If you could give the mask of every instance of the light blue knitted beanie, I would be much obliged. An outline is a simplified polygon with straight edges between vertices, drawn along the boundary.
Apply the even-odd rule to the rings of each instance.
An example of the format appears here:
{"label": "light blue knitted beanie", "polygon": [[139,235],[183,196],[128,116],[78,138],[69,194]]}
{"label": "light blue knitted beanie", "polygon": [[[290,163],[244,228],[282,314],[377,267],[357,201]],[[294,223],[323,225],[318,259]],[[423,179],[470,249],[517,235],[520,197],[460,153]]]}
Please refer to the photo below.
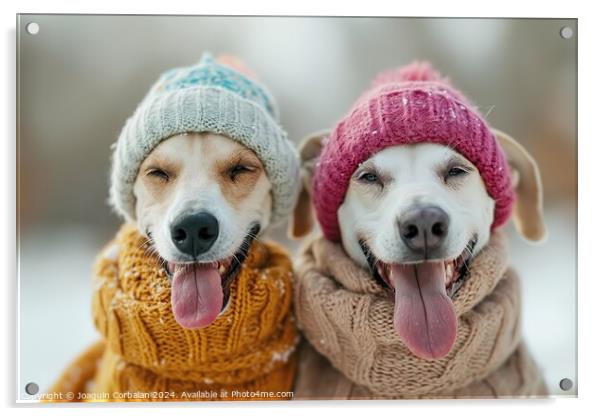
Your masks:
{"label": "light blue knitted beanie", "polygon": [[297,152],[278,122],[278,109],[274,100],[264,86],[229,67],[221,64],[213,59],[210,54],[205,54],[197,65],[169,70],[160,77],[126,123],[114,147],[111,178],[110,199],[113,206],[125,219],[133,221],[135,217],[135,201],[133,187],[140,165],[155,147],[164,140],[174,135],[193,132],[208,132],[225,135],[254,151],[262,162],[272,186],[272,206],[271,223],[278,223],[289,215],[295,203],[300,183],[299,174],[299,162]]}

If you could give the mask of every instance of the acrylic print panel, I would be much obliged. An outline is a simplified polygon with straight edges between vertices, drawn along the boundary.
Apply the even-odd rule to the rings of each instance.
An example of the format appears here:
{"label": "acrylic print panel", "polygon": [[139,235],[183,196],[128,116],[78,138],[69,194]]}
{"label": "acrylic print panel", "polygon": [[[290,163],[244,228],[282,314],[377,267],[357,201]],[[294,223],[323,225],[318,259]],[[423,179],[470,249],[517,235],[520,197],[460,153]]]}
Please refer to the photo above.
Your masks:
{"label": "acrylic print panel", "polygon": [[[487,19],[41,15],[18,15],[18,246],[19,276],[17,401],[76,400],[96,401],[301,399],[576,396],[576,195],[576,88],[577,20],[563,19]],[[308,211],[315,208],[314,234],[290,240],[286,224],[298,198],[297,232],[312,224]],[[548,237],[538,244],[528,243],[508,217],[513,208],[526,237],[541,239],[544,223]],[[314,188],[296,194],[314,176]]]}

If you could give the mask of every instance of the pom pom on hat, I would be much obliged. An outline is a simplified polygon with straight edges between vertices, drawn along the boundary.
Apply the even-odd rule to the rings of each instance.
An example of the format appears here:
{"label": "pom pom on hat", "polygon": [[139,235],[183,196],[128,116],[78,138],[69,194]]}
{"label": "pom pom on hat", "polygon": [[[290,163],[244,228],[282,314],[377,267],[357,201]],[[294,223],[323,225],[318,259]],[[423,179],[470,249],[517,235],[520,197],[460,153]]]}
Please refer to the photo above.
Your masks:
{"label": "pom pom on hat", "polygon": [[408,65],[393,69],[384,71],[377,75],[372,82],[373,87],[379,86],[385,84],[418,81],[430,81],[448,84],[448,78],[442,78],[439,72],[433,69],[430,63],[422,61],[415,61]]}

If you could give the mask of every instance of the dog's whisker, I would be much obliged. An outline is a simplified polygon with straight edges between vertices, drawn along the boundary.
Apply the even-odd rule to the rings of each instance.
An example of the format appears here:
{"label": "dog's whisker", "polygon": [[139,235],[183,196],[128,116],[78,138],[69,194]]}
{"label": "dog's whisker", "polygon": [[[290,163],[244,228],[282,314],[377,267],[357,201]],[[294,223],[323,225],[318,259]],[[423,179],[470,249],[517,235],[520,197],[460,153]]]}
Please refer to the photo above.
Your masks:
{"label": "dog's whisker", "polygon": [[145,247],[146,246],[152,246],[154,245],[154,241],[150,238],[148,237],[147,236],[138,247],[138,249],[141,249]]}
{"label": "dog's whisker", "polygon": [[467,264],[467,259],[463,258],[462,257],[462,262],[464,267],[468,268],[469,266],[468,262]]}
{"label": "dog's whisker", "polygon": [[153,245],[151,244],[144,244],[140,246],[139,249],[144,249],[144,251],[146,254],[149,249],[149,248],[153,247]]}
{"label": "dog's whisker", "polygon": [[246,236],[247,237],[255,241],[259,241],[257,236],[251,233],[247,233]]}
{"label": "dog's whisker", "polygon": [[238,257],[236,252],[232,257],[232,259],[236,261],[238,264],[238,265],[242,267],[242,263],[240,259]]}
{"label": "dog's whisker", "polygon": [[159,259],[165,264],[166,262],[159,254],[156,249],[153,243],[152,243],[146,247],[143,253],[144,256],[153,256],[158,258]]}
{"label": "dog's whisker", "polygon": [[486,119],[487,119],[489,115],[493,110],[495,107],[495,105],[490,105],[486,113],[483,117]]}
{"label": "dog's whisker", "polygon": [[148,239],[146,239],[140,243],[137,248],[140,249],[149,244],[149,243]]}

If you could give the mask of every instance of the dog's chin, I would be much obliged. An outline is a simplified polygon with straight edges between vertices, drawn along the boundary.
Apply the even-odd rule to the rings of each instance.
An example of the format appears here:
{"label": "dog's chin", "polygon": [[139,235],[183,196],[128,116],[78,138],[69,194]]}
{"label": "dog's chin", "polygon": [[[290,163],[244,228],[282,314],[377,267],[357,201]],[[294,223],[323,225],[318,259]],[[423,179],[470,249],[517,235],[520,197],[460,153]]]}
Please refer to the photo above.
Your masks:
{"label": "dog's chin", "polygon": [[451,349],[455,341],[457,328],[457,320],[453,306],[452,299],[469,276],[469,267],[478,238],[474,236],[469,240],[460,254],[451,258],[431,259],[419,262],[386,263],[379,259],[364,240],[359,241],[373,277],[380,284],[392,292],[395,300],[394,317],[394,327],[404,344],[417,356],[427,359],[436,359],[445,356]]}
{"label": "dog's chin", "polygon": [[175,319],[182,327],[190,329],[199,329],[209,326],[228,306],[230,298],[230,288],[232,283],[238,275],[242,266],[247,258],[250,246],[258,234],[260,229],[259,225],[253,223],[237,250],[231,255],[211,261],[185,262],[170,261],[166,260],[163,262],[166,273],[171,283],[171,297],[172,309]]}

